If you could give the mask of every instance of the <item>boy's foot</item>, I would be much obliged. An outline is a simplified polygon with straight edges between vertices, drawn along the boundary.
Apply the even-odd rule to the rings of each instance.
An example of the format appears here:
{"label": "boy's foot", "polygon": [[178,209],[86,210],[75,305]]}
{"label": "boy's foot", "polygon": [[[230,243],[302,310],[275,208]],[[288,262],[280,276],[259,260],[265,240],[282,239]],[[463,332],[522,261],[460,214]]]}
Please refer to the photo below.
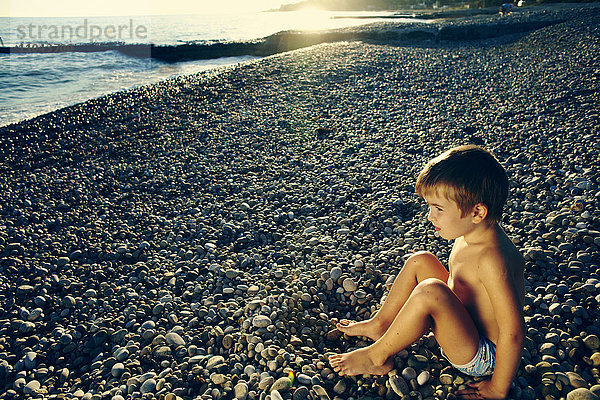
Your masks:
{"label": "boy's foot", "polygon": [[342,376],[346,375],[351,376],[364,374],[377,375],[386,375],[393,367],[393,361],[389,358],[385,363],[381,364],[374,361],[371,356],[370,345],[369,347],[363,348],[347,353],[334,355],[329,358],[329,362],[335,372]]}
{"label": "boy's foot", "polygon": [[336,328],[349,336],[364,336],[376,341],[385,333],[385,331],[381,331],[380,327],[371,319],[369,320],[357,322],[344,319],[337,324],[336,323]]}

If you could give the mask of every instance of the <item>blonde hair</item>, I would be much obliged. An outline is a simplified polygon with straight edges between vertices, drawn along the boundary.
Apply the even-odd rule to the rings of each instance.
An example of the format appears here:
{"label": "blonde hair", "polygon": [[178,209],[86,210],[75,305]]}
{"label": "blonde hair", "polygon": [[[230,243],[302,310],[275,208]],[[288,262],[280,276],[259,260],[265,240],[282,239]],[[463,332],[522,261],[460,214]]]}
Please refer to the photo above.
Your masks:
{"label": "blonde hair", "polygon": [[484,204],[487,208],[486,221],[497,222],[501,219],[503,207],[508,196],[508,178],[505,170],[491,153],[479,146],[473,145],[465,145],[452,148],[430,161],[419,174],[415,187],[416,193],[422,197],[427,194],[441,192],[449,199],[455,201],[463,217],[478,204]]}

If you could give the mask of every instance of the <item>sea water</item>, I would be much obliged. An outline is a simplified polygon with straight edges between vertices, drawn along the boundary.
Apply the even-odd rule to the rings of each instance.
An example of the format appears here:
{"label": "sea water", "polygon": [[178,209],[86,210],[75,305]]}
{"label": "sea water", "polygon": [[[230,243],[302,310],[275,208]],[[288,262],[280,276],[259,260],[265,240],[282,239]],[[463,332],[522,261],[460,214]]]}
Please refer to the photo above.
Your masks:
{"label": "sea water", "polygon": [[[154,16],[67,18],[0,18],[0,35],[3,46],[18,46],[27,47],[51,44],[63,44],[120,42],[127,44],[142,43],[171,46],[187,43],[210,43],[228,41],[248,41],[286,30],[317,30],[338,28],[370,23],[374,20],[359,18],[332,18],[338,16],[363,17],[367,15],[385,15],[385,13],[372,13],[350,12],[338,13],[322,12],[277,12],[241,13],[174,16]],[[0,127],[106,94],[182,75],[217,67],[246,61],[255,58],[250,56],[233,57],[173,63],[168,63],[149,58],[134,58],[115,51],[88,53],[67,52],[59,53],[0,54]]]}

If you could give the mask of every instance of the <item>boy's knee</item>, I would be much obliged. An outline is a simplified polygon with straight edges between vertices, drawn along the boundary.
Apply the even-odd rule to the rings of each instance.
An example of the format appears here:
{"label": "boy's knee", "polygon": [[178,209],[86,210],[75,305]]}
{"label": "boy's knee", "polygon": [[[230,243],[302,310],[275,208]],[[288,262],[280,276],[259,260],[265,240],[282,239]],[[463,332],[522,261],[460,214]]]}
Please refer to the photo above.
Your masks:
{"label": "boy's knee", "polygon": [[418,251],[410,256],[406,261],[405,265],[418,264],[428,264],[433,263],[437,264],[439,261],[436,256],[432,253],[427,251]]}
{"label": "boy's knee", "polygon": [[450,294],[451,290],[446,283],[439,279],[435,278],[428,278],[419,283],[416,287],[414,291],[414,295],[419,296],[421,302],[430,304],[439,305],[440,303],[444,303],[446,298]]}

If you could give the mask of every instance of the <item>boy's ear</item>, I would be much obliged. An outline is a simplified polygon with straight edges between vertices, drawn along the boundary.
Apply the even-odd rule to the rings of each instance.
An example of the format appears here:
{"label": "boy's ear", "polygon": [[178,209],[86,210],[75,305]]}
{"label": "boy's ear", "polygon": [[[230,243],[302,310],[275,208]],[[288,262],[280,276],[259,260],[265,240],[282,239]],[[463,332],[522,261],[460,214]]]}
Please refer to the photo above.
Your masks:
{"label": "boy's ear", "polygon": [[472,222],[476,224],[482,222],[486,217],[488,212],[488,208],[485,204],[479,203],[473,208],[472,215]]}

